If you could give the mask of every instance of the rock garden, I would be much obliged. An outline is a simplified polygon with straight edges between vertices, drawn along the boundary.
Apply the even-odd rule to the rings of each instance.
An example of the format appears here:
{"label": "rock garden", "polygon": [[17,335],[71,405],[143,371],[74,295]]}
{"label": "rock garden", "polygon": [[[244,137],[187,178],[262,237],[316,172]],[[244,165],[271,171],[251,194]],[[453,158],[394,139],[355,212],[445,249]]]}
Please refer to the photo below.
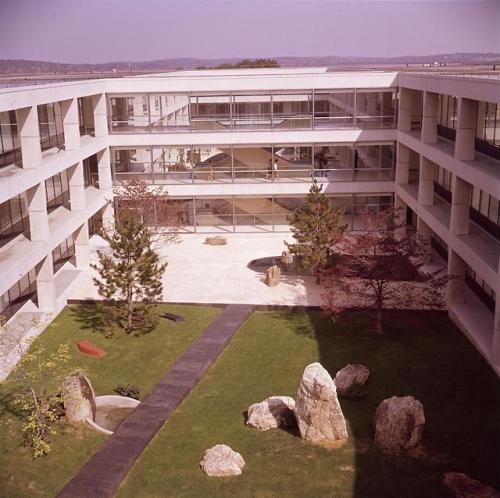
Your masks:
{"label": "rock garden", "polygon": [[[387,313],[383,336],[373,333],[370,316],[358,311],[335,323],[316,312],[256,311],[234,336],[224,352],[168,420],[135,463],[118,490],[117,497],[157,496],[280,497],[332,496],[430,498],[452,496],[496,498],[500,485],[498,469],[500,441],[500,388],[497,376],[443,313]],[[82,326],[89,321],[90,310],[66,309],[39,341],[49,351],[62,342],[71,342],[73,352],[72,367],[82,367],[91,386],[79,375],[66,378],[65,389],[70,394],[75,386],[96,395],[77,405],[76,417],[98,419],[100,396],[124,394],[123,400],[144,396],[220,311],[211,307],[169,306],[160,311],[181,315],[186,321],[161,320],[157,330],[143,336],[117,336],[107,338]],[[14,423],[0,425],[4,447],[0,461],[0,477],[7,497],[55,496],[107,437],[84,424],[58,426],[50,454],[34,461],[20,442],[14,414],[7,413],[9,390],[14,387],[10,378],[2,387],[3,417],[13,418]],[[106,352],[102,357],[83,354],[76,345],[81,339]]]}

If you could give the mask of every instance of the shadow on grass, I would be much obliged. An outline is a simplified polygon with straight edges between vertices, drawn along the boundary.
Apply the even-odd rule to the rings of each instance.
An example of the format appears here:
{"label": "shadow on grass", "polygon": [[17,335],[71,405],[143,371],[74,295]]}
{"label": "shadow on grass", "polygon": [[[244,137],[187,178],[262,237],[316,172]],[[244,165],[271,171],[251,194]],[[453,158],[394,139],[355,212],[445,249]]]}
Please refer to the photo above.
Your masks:
{"label": "shadow on grass", "polygon": [[[448,318],[444,312],[429,312],[403,311],[386,313],[384,321],[384,336],[374,334],[371,315],[368,311],[347,312],[341,321],[333,322],[316,311],[286,312],[280,313],[298,335],[316,340],[321,364],[333,375],[347,364],[363,363],[370,371],[365,394],[361,399],[340,399],[341,406],[348,423],[351,441],[355,454],[356,478],[352,496],[359,497],[429,498],[446,496],[442,483],[442,473],[452,471],[463,472],[495,488],[500,489],[500,475],[497,470],[500,457],[500,384],[494,372],[464,336]],[[412,395],[423,403],[426,419],[422,445],[410,455],[396,457],[383,454],[373,446],[373,418],[378,404],[387,397]]]}
{"label": "shadow on grass", "polygon": [[82,330],[87,330],[101,334],[108,338],[113,335],[113,328],[109,320],[107,311],[107,305],[98,301],[90,303],[86,303],[81,305],[71,306],[71,313],[77,323]]}

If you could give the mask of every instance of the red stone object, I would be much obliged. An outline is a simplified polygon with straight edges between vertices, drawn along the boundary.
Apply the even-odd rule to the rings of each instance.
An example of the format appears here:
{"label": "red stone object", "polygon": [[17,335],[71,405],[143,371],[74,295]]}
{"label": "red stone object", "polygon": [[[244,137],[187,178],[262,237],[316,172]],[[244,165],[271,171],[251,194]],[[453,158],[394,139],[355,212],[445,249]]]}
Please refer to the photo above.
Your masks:
{"label": "red stone object", "polygon": [[81,340],[77,342],[77,347],[80,352],[86,355],[96,357],[102,357],[107,354],[106,353],[103,349],[99,348],[90,342],[86,340]]}

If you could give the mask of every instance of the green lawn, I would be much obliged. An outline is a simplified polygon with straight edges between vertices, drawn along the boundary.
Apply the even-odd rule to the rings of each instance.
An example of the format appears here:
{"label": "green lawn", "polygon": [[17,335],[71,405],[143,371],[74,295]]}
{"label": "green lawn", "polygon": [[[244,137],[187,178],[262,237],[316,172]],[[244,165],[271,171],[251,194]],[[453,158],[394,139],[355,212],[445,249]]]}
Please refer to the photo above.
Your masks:
{"label": "green lawn", "polygon": [[[369,322],[363,314],[355,314],[349,322],[335,325],[315,313],[256,312],[240,330],[211,370],[179,408],[142,455],[119,490],[119,497],[260,497],[366,497],[429,498],[442,496],[441,473],[447,471],[462,471],[500,489],[500,382],[494,373],[464,337],[443,314],[411,314],[411,321],[394,318],[387,324],[385,336],[380,337],[368,332]],[[318,360],[333,374],[347,363],[364,363],[371,371],[366,398],[355,401],[342,401],[351,437],[342,449],[328,449],[304,443],[296,434],[282,430],[259,432],[244,425],[244,412],[249,405],[271,395],[295,396],[304,366]],[[390,458],[379,453],[371,443],[373,414],[380,400],[395,395],[413,395],[422,401],[427,418],[423,448],[415,458]],[[231,478],[209,478],[199,470],[199,462],[205,449],[217,443],[227,443],[243,455],[246,465],[242,476]]]}
{"label": "green lawn", "polygon": [[[94,322],[92,307],[84,306],[68,306],[54,321],[55,326],[48,329],[37,339],[37,344],[43,345],[49,352],[55,350],[60,343],[71,344],[72,358],[67,368],[84,367],[93,385],[96,395],[114,394],[113,389],[119,384],[133,384],[141,388],[141,398],[148,394],[156,383],[199,335],[220,314],[220,309],[210,307],[162,305],[161,310],[176,313],[185,317],[186,321],[175,323],[162,319],[156,329],[149,334],[137,337],[118,332],[111,340],[92,329]],[[57,436],[53,438],[52,452],[44,458],[33,460],[27,448],[20,446],[19,423],[8,411],[8,394],[14,384],[10,377],[0,388],[0,438],[1,442],[0,459],[0,496],[13,497],[41,496],[46,497],[54,496],[64,486],[104,440],[105,436],[88,429],[73,430],[69,428],[61,428]],[[76,349],[76,341],[85,338],[108,352],[104,358],[94,358],[82,355]]]}

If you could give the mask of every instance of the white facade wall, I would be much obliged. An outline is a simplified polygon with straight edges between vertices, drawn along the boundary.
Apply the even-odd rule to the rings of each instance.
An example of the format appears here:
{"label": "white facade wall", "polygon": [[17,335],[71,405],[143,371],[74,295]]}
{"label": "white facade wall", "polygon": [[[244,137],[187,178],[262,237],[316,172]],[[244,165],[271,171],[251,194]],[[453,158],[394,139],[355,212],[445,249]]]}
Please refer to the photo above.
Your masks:
{"label": "white facade wall", "polygon": [[[113,197],[109,147],[234,145],[303,144],[326,144],[364,142],[398,142],[398,157],[394,181],[360,182],[324,182],[328,194],[395,194],[395,205],[412,208],[418,218],[417,226],[428,236],[433,232],[448,244],[450,272],[460,272],[467,263],[499,296],[500,290],[499,264],[500,244],[469,222],[467,197],[473,184],[500,200],[500,162],[475,152],[472,125],[484,102],[500,103],[500,81],[483,78],[388,72],[359,72],[331,73],[319,68],[297,70],[270,70],[183,72],[159,75],[86,81],[0,90],[0,112],[16,110],[23,157],[23,168],[9,167],[0,169],[0,203],[27,192],[30,200],[31,241],[21,236],[0,248],[0,296],[32,268],[37,268],[37,284],[44,297],[40,305],[44,310],[55,306],[51,251],[70,235],[76,233],[76,267],[88,267],[88,219],[104,208],[106,219],[113,218],[107,203]],[[399,124],[397,129],[322,129],[255,131],[237,131],[141,133],[108,133],[108,95],[118,95],[205,92],[297,91],[340,89],[381,90],[391,88],[399,90]],[[495,315],[478,306],[458,279],[450,286],[450,315],[495,369],[500,372],[500,305],[497,297]],[[174,197],[304,195],[311,186],[306,182],[243,183],[201,183],[168,185],[169,194]],[[38,128],[37,105],[62,101],[66,150],[41,150]],[[457,138],[454,145],[438,138],[436,130],[438,94],[457,96],[459,100]],[[71,210],[48,212],[44,208],[45,180],[63,171],[70,173]],[[453,175],[452,189],[453,201],[449,206],[435,205],[433,194],[433,171],[439,165]],[[78,97],[90,97],[96,134],[79,137],[77,102]],[[83,186],[82,161],[96,153],[98,160],[99,189]],[[177,113],[183,123],[189,119],[188,102],[181,96],[175,100],[163,101],[163,111],[171,122]],[[420,156],[420,182],[415,186],[409,177],[409,150]],[[377,103],[367,92],[356,105],[369,113],[376,109]],[[484,320],[473,320],[472,314],[484,313]],[[421,131],[413,129],[420,119]]]}

